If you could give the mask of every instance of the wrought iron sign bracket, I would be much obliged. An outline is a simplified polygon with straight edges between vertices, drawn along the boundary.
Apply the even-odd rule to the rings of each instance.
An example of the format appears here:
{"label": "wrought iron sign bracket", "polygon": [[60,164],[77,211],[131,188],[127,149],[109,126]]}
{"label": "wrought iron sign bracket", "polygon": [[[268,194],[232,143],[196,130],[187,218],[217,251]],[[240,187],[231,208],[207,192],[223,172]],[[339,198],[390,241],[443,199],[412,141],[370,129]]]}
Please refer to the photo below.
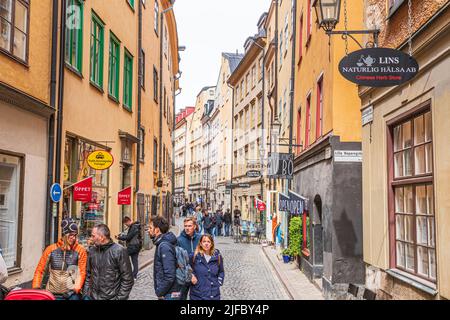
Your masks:
{"label": "wrought iron sign bracket", "polygon": [[[331,37],[331,35],[341,35],[342,39],[346,40],[347,35],[348,36],[356,42],[361,49],[365,49],[364,48],[354,36],[353,38],[353,34],[363,35],[364,34],[372,34],[373,36],[374,41],[373,42],[371,41],[367,42],[366,47],[378,47],[378,40],[380,32],[380,30],[378,29],[374,29],[372,30],[362,30],[340,31],[326,31],[326,34]],[[372,44],[372,46],[368,46],[368,44]]]}

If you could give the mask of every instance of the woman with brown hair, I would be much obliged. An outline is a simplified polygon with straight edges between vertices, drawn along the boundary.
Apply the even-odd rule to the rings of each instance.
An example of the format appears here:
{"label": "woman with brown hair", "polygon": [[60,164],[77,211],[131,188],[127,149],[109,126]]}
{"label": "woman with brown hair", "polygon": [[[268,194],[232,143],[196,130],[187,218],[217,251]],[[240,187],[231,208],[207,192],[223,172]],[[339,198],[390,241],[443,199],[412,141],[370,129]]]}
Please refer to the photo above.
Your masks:
{"label": "woman with brown hair", "polygon": [[190,262],[193,270],[192,283],[190,294],[190,300],[220,300],[220,288],[223,284],[224,278],[224,270],[223,259],[219,251],[214,246],[214,241],[212,235],[206,234],[201,237],[198,245],[193,255],[191,255]]}

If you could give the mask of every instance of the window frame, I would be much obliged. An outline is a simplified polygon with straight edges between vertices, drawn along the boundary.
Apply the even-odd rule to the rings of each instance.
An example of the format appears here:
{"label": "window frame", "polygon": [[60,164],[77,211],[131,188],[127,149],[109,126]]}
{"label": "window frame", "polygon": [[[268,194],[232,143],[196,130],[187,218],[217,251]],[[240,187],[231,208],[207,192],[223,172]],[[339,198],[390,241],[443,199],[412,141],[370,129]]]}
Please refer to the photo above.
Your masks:
{"label": "window frame", "polygon": [[159,5],[158,0],[155,0],[154,9],[154,30],[157,36],[159,37],[159,30],[158,32],[159,26],[159,14],[160,16],[159,9]]}
{"label": "window frame", "polygon": [[158,72],[155,66],[153,66],[153,88],[154,92],[153,93],[153,97],[154,101],[158,104],[158,97],[159,81],[159,77]]}
{"label": "window frame", "polygon": [[316,83],[316,96],[317,94],[316,101],[316,140],[323,136],[323,83],[323,79],[324,77],[323,72],[319,77]]}
{"label": "window frame", "polygon": [[[116,37],[114,33],[110,29],[110,34],[109,57],[109,64],[108,87],[108,96],[118,102],[119,101],[120,83],[120,69],[121,41]],[[115,49],[116,51],[116,60],[115,72],[117,73],[115,87],[116,92],[114,94],[112,91],[112,86],[111,88],[112,82],[112,55],[113,45],[116,45]]]}
{"label": "window frame", "polygon": [[[91,17],[90,47],[90,73],[89,80],[90,78],[90,83],[102,91],[103,91],[103,87],[104,61],[104,42],[105,24],[97,14],[92,10]],[[98,26],[100,33],[98,41],[99,41],[99,53],[95,52],[95,45],[94,48],[94,53],[93,50],[93,38],[95,35],[93,34],[95,26]],[[99,68],[98,73],[99,79],[92,78],[96,75],[92,73],[96,70],[93,69],[96,68],[97,64],[93,65],[94,59],[94,55],[97,53],[98,55],[98,66]]]}
{"label": "window frame", "polygon": [[16,253],[16,258],[15,265],[6,269],[9,271],[7,272],[11,274],[22,271],[23,235],[24,204],[24,186],[25,180],[26,160],[25,155],[0,149],[0,155],[2,154],[7,156],[12,157],[18,158],[19,166],[19,175],[17,180],[18,184],[17,211],[17,226]]}
{"label": "window frame", "polygon": [[306,99],[306,106],[305,133],[305,148],[308,148],[310,145],[310,141],[311,121],[311,91],[310,91],[307,96]]}
{"label": "window frame", "polygon": [[[390,241],[389,245],[390,249],[390,268],[399,270],[411,276],[430,283],[436,286],[438,277],[437,255],[437,244],[436,235],[437,233],[435,199],[436,190],[434,182],[435,180],[435,174],[433,162],[434,156],[434,145],[433,126],[431,129],[431,140],[418,145],[419,146],[430,143],[433,149],[432,154],[431,173],[421,174],[415,174],[415,165],[414,152],[415,144],[414,119],[430,112],[431,118],[433,117],[430,100],[426,102],[398,117],[388,121],[386,125],[387,135],[388,185],[388,201],[389,227]],[[412,175],[404,177],[395,178],[395,161],[394,154],[402,151],[394,151],[394,128],[401,126],[407,122],[411,122],[412,158]],[[412,233],[412,243],[407,242],[414,247],[414,272],[406,268],[406,262],[404,267],[397,265],[397,241],[404,243],[408,241],[397,240],[396,219],[398,215],[408,216],[412,217],[413,224]],[[435,253],[435,272],[436,279],[429,278],[418,272],[418,247],[422,247],[431,248]],[[424,216],[434,219],[434,247],[430,247],[426,245],[419,244],[417,240],[417,216]],[[433,188],[432,205],[433,215],[418,213],[416,211],[416,189],[423,186],[430,186]],[[395,200],[395,189],[405,187],[412,187],[412,209],[413,213],[396,213]],[[430,274],[430,266],[428,263],[428,269]]]}
{"label": "window frame", "polygon": [[[132,54],[124,47],[124,61],[123,84],[123,105],[127,110],[132,111],[133,97],[133,72],[134,58]],[[128,91],[127,93],[127,85],[128,79],[130,81]],[[127,70],[127,66],[131,66],[130,70]],[[128,72],[129,74],[130,72],[129,79],[128,78]],[[129,98],[129,102],[127,98],[127,97],[128,96]]]}
{"label": "window frame", "polygon": [[[10,39],[9,50],[0,47],[0,52],[4,53],[5,55],[18,62],[28,67],[29,61],[29,49],[30,27],[30,14],[31,0],[10,0],[12,1],[11,12],[11,22],[0,16],[0,22],[4,20],[8,24],[10,25],[10,33],[9,31]],[[26,44],[25,56],[25,60],[14,54],[14,43],[15,35],[16,31],[15,20],[16,7],[17,1],[21,3],[27,10],[27,18],[26,22],[27,24],[27,29],[25,35],[26,35],[26,39],[25,46]]]}
{"label": "window frame", "polygon": [[[69,61],[67,61],[67,55],[68,51],[66,46],[64,61],[65,59],[65,66],[74,71],[80,75],[82,75],[83,63],[83,47],[84,15],[84,1],[76,0],[70,0],[70,5],[69,2],[66,6],[73,5],[76,1],[80,9],[80,28],[79,28],[76,36],[77,38],[77,46],[80,46],[77,50],[78,54],[76,63],[72,63]],[[66,27],[66,37],[65,42],[69,41],[69,45],[70,53],[72,53],[73,47],[72,48],[73,43],[72,39],[73,33],[69,32],[68,34],[67,24]],[[70,40],[68,39],[70,34]]]}
{"label": "window frame", "polygon": [[304,20],[304,16],[303,11],[300,16],[299,23],[299,52],[298,65],[300,65],[300,64],[303,59],[303,34]]}

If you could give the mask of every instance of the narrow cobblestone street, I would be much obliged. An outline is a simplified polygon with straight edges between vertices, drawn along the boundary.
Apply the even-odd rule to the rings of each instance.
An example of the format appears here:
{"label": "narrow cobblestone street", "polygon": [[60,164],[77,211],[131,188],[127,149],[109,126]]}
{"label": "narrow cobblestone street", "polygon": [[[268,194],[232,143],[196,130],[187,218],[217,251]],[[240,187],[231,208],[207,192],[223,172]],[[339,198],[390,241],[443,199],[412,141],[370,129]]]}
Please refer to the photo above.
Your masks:
{"label": "narrow cobblestone street", "polygon": [[[232,238],[220,237],[216,237],[216,246],[221,252],[224,258],[225,274],[225,283],[221,290],[222,300],[286,300],[290,299],[282,284],[279,280],[275,271],[265,256],[260,245],[235,243]],[[153,287],[153,264],[141,271],[130,295],[130,300],[156,300]]]}

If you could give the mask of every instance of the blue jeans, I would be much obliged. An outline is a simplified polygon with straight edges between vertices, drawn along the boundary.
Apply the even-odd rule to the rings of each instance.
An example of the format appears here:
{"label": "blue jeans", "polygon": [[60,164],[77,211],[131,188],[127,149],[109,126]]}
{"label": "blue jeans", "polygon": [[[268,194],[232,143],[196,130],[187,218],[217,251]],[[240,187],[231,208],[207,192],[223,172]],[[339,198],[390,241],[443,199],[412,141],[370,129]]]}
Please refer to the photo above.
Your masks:
{"label": "blue jeans", "polygon": [[225,224],[225,235],[226,237],[230,236],[230,224]]}

